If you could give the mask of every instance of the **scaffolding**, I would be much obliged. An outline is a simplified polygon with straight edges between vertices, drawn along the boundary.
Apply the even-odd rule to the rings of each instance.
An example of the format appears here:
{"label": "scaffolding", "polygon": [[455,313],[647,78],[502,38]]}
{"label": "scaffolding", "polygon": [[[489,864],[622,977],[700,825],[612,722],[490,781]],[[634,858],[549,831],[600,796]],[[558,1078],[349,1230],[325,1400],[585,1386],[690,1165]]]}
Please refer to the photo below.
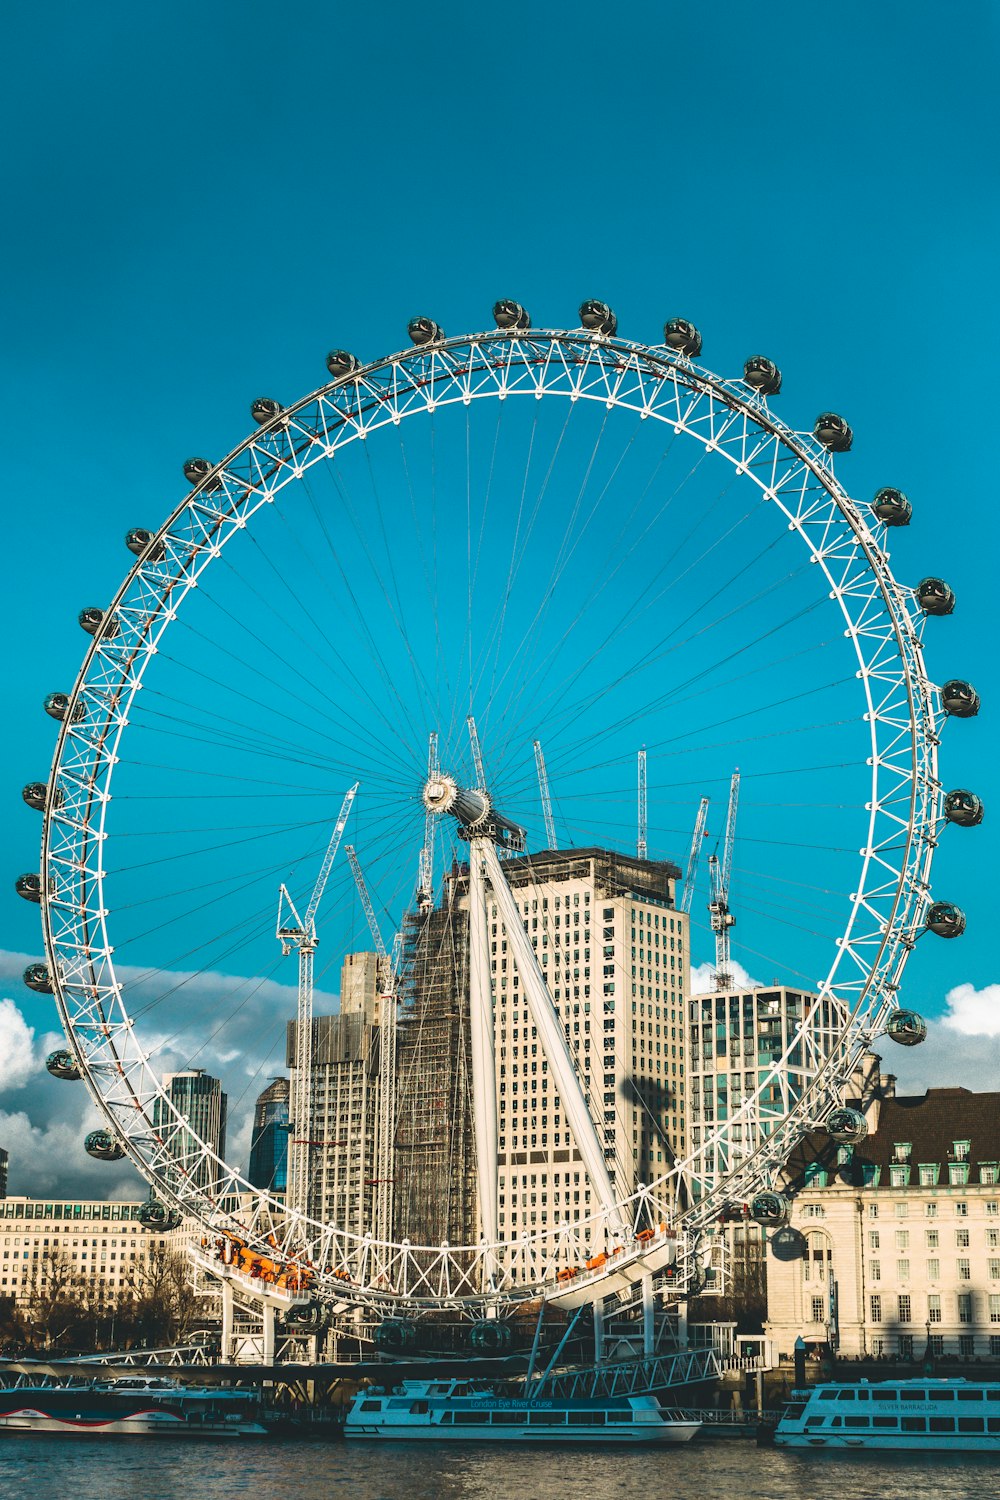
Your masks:
{"label": "scaffolding", "polygon": [[467,874],[454,865],[445,882],[442,904],[433,910],[408,914],[405,921],[396,1071],[397,1083],[394,1218],[397,1233],[415,1245],[474,1244],[479,1234],[471,1089],[468,957],[469,912],[459,904],[467,889]]}

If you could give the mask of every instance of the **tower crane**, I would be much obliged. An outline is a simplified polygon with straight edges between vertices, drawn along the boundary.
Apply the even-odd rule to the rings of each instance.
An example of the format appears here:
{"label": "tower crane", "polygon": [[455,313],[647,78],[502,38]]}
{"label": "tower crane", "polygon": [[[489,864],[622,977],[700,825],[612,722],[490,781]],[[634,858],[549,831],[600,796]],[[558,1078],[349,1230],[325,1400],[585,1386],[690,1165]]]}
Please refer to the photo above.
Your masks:
{"label": "tower crane", "polygon": [[694,886],[702,845],[705,837],[709,799],[703,796],[700,801],[687,862],[680,904],[680,911],[690,913],[693,898]]}
{"label": "tower crane", "polygon": [[310,1109],[312,1058],[313,958],[318,943],[315,919],[359,784],[355,783],[346,793],[304,917],[300,916],[285,885],[280,886],[276,931],[284,955],[296,948],[299,960],[294,1081],[292,1093],[289,1174],[286,1200],[289,1211],[307,1215],[310,1177]]}
{"label": "tower crane", "polygon": [[736,767],[731,778],[727,818],[721,863],[717,854],[709,855],[710,894],[709,909],[712,930],[715,935],[716,953],[714,983],[717,991],[726,991],[732,987],[733,978],[730,966],[730,930],[736,920],[729,908],[729,897],[740,780],[740,772]]}
{"label": "tower crane", "polygon": [[549,784],[543,750],[540,741],[534,740],[533,746],[545,825],[548,850],[554,850],[558,847]]}
{"label": "tower crane", "polygon": [[391,958],[386,949],[355,848],[346,844],[345,850],[377,953],[378,961],[380,1053],[374,1213],[373,1230],[376,1238],[386,1242],[392,1240],[394,1165],[396,1042],[396,995],[401,944],[395,940]]}
{"label": "tower crane", "polygon": [[637,857],[643,860],[647,858],[647,789],[646,766],[646,749],[643,745],[638,754],[638,818]]}

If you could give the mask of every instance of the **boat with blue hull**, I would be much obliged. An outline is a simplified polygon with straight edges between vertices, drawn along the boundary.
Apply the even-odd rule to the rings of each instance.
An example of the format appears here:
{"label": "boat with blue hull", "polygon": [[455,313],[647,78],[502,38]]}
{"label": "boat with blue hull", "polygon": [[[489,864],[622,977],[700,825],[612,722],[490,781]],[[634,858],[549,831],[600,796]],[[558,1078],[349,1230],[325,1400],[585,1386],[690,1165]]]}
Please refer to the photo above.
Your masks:
{"label": "boat with blue hull", "polygon": [[681,1444],[693,1438],[701,1423],[662,1409],[653,1394],[610,1397],[563,1398],[555,1394],[525,1394],[522,1386],[510,1393],[503,1386],[484,1386],[461,1380],[408,1380],[392,1387],[368,1387],[358,1392],[347,1411],[344,1432],[348,1439],[423,1441],[501,1441],[507,1443],[544,1443]]}
{"label": "boat with blue hull", "polygon": [[132,1376],[108,1381],[49,1383],[23,1377],[16,1385],[0,1389],[0,1434],[55,1433],[96,1436],[238,1437],[267,1435],[260,1418],[260,1398],[255,1392],[239,1389],[188,1386],[168,1378]]}
{"label": "boat with blue hull", "polygon": [[883,1451],[987,1451],[1000,1455],[1000,1382],[925,1378],[882,1382],[826,1383],[793,1393],[774,1431],[774,1446],[830,1450],[857,1449]]}

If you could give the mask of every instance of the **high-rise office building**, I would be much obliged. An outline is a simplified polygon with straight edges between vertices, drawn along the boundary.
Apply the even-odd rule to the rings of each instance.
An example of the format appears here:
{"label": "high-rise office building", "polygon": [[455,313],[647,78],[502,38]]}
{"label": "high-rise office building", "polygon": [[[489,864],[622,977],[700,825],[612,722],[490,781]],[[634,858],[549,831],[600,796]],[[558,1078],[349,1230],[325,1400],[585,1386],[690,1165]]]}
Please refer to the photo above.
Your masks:
{"label": "high-rise office building", "polygon": [[[826,1056],[843,1021],[837,1002],[783,986],[774,985],[691,996],[688,1005],[688,1115],[691,1149],[699,1147],[718,1127],[731,1121],[727,1143],[716,1145],[706,1154],[701,1175],[691,1183],[693,1193],[704,1192],[755,1150],[802,1095],[809,1079]],[[741,1120],[734,1120],[760,1085],[764,1087],[763,1095]],[[795,1036],[805,1020],[802,1037]]]}
{"label": "high-rise office building", "polygon": [[6,1150],[0,1148],[0,1199],[4,1199],[7,1197],[8,1183],[9,1156]]}
{"label": "high-rise office building", "polygon": [[[309,1150],[309,1216],[361,1235],[371,1231],[378,1106],[378,1035],[377,954],[349,954],[342,975],[342,996],[346,992],[348,1010],[338,1015],[313,1018],[310,1112],[307,1131],[300,1136],[301,1122],[292,1122],[297,1148]],[[290,1069],[295,1065],[297,1023],[289,1022],[287,1032],[287,1059]]]}
{"label": "high-rise office building", "polygon": [[[186,1120],[187,1128],[171,1135],[172,1153],[183,1162],[192,1152],[195,1137],[212,1148],[221,1160],[225,1161],[227,1112],[228,1101],[219,1080],[201,1069],[189,1069],[163,1075],[163,1087],[177,1113]],[[203,1159],[194,1171],[195,1180],[200,1187],[211,1190],[217,1181],[219,1171]],[[157,1097],[153,1109],[153,1124],[170,1128],[172,1120]]]}
{"label": "high-rise office building", "polygon": [[[595,847],[509,859],[503,866],[555,1006],[603,1148],[608,1172],[619,1199],[666,1172],[686,1148],[685,1018],[688,988],[688,917],[674,908],[674,883],[681,873],[673,863],[642,860]],[[498,1124],[498,1230],[507,1240],[585,1218],[599,1207],[564,1115],[508,947],[506,929],[488,890],[487,899],[494,1002]]]}
{"label": "high-rise office building", "polygon": [[287,1186],[290,1086],[288,1078],[279,1077],[274,1079],[258,1097],[255,1107],[248,1175],[249,1181],[256,1187],[275,1193],[283,1193]]}

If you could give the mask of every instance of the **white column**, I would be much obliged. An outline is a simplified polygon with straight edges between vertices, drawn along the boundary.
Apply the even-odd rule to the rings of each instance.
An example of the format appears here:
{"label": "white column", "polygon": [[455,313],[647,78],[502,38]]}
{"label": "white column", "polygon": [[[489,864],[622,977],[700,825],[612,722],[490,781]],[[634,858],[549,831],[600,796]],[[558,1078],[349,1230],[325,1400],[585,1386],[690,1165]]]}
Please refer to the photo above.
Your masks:
{"label": "white column", "polygon": [[688,1304],[686,1299],[681,1299],[676,1303],[677,1321],[677,1339],[679,1349],[683,1351],[688,1348]]}
{"label": "white column", "polygon": [[609,1231],[624,1237],[625,1231],[604,1157],[603,1148],[593,1121],[564,1035],[563,1028],[523,923],[520,911],[504,875],[501,863],[491,842],[474,839],[471,849],[479,849],[507,932],[507,941],[519,975],[523,994],[550,1067],[563,1109],[598,1201],[607,1216]]}
{"label": "white column", "polygon": [[264,1303],[263,1308],[262,1358],[263,1365],[273,1365],[275,1356],[275,1309],[272,1305]]}
{"label": "white column", "polygon": [[481,852],[485,841],[475,840],[470,843],[470,922],[469,933],[471,1053],[474,1117],[480,1221],[483,1238],[490,1246],[497,1240],[497,1205],[498,1189],[497,1144],[498,1134],[493,1012],[487,902]]}
{"label": "white column", "polygon": [[643,1353],[646,1358],[652,1357],[654,1350],[654,1306],[653,1281],[652,1274],[647,1272],[642,1275],[641,1282],[643,1334]]}
{"label": "white column", "polygon": [[221,1280],[222,1296],[221,1358],[223,1363],[228,1363],[232,1360],[233,1322],[233,1292],[231,1282],[227,1279]]}

